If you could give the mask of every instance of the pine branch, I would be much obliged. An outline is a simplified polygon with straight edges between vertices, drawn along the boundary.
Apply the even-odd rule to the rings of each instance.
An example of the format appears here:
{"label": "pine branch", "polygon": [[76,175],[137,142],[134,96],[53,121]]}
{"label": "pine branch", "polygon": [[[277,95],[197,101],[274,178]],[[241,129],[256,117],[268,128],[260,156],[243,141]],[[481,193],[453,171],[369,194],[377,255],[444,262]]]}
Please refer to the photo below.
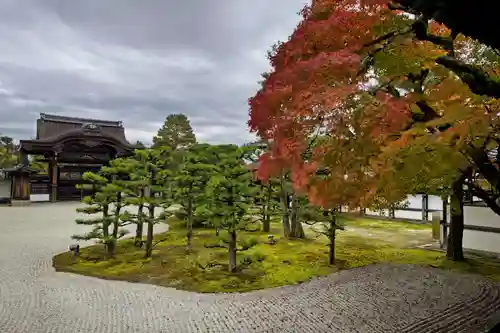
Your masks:
{"label": "pine branch", "polygon": [[99,224],[104,222],[104,220],[103,218],[87,219],[79,218],[75,220],[77,224],[82,225],[92,225]]}

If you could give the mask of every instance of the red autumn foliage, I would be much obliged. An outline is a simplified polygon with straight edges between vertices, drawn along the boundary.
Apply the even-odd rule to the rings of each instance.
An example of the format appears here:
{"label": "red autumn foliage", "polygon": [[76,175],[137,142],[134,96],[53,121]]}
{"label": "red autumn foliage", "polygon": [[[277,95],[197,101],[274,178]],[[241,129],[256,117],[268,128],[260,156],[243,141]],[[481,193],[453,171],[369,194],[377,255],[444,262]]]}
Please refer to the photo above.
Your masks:
{"label": "red autumn foliage", "polygon": [[[260,90],[249,100],[250,110],[249,129],[271,143],[268,152],[262,156],[258,176],[263,179],[278,175],[284,170],[291,170],[295,189],[308,192],[310,200],[318,205],[344,204],[361,205],[368,203],[381,193],[395,197],[404,193],[405,189],[388,194],[387,188],[381,188],[383,182],[390,179],[413,185],[410,181],[406,182],[392,170],[405,153],[405,147],[411,144],[417,152],[440,152],[450,160],[461,161],[445,146],[458,135],[460,142],[465,142],[471,131],[470,123],[475,123],[475,131],[483,135],[492,119],[481,115],[482,102],[475,99],[465,85],[455,78],[445,69],[437,67],[433,60],[446,52],[429,42],[416,41],[409,34],[387,42],[381,37],[411,24],[411,19],[387,8],[388,0],[317,0],[301,12],[303,19],[286,42],[278,45],[269,56],[273,70],[266,78]],[[424,99],[440,113],[445,120],[451,120],[454,125],[441,135],[429,137],[423,126],[416,131],[407,131],[415,101]],[[419,72],[423,68],[431,69],[433,83],[427,84],[426,93],[410,89],[403,84],[409,73]],[[318,144],[310,157],[304,160],[304,153],[310,140],[319,131],[329,139]],[[389,82],[403,88],[402,97],[382,89],[375,89],[376,93],[370,94],[373,85],[382,86]],[[430,32],[444,36],[450,32],[441,25],[430,23]],[[425,168],[426,172],[409,171],[423,181],[431,172]],[[326,165],[329,169],[329,176],[318,176],[317,170]],[[382,65],[366,64],[368,58]],[[417,157],[412,163],[426,159]],[[432,154],[427,154],[425,158],[433,158]]]}
{"label": "red autumn foliage", "polygon": [[[347,123],[352,116],[350,109],[345,107],[346,101],[353,96],[365,90],[366,77],[362,71],[362,59],[365,53],[364,47],[377,38],[374,34],[374,26],[387,19],[391,12],[385,6],[388,1],[378,0],[339,0],[335,1],[317,0],[313,7],[305,7],[302,13],[303,19],[286,43],[279,44],[269,59],[274,70],[266,79],[261,90],[249,100],[250,110],[249,128],[261,137],[272,142],[270,149],[261,159],[258,175],[264,179],[278,173],[285,168],[291,169],[294,186],[302,189],[307,188],[313,198],[319,198],[327,192],[332,193],[325,186],[332,187],[332,177],[328,182],[320,181],[313,186],[308,186],[311,178],[325,156],[313,157],[308,161],[303,160],[302,155],[307,146],[308,140],[319,127],[330,133],[334,132],[341,122]],[[379,120],[380,126],[372,129],[372,135],[380,136],[397,128],[409,114],[406,100],[393,100],[387,94],[379,93],[368,103],[366,114],[370,114],[369,108],[373,108],[373,113]],[[384,113],[378,112],[382,108]]]}

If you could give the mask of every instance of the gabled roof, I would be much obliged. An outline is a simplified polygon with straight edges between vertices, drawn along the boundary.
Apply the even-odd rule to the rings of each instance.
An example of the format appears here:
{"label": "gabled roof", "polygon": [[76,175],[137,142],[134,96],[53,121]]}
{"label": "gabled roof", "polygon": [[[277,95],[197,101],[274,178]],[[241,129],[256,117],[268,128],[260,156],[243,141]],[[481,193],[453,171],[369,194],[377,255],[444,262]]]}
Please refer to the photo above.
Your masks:
{"label": "gabled roof", "polygon": [[97,125],[103,126],[116,127],[123,128],[123,125],[121,121],[114,121],[98,119],[88,118],[73,117],[56,115],[52,115],[44,113],[40,113],[40,120],[47,122],[70,123],[82,124],[89,123],[93,123]]}
{"label": "gabled roof", "polygon": [[84,118],[63,116],[41,113],[37,123],[36,140],[45,141],[53,141],[67,133],[74,132],[85,129],[94,130],[99,130],[102,134],[110,136],[125,144],[129,144],[125,137],[125,131],[121,121],[113,121],[88,118]]}

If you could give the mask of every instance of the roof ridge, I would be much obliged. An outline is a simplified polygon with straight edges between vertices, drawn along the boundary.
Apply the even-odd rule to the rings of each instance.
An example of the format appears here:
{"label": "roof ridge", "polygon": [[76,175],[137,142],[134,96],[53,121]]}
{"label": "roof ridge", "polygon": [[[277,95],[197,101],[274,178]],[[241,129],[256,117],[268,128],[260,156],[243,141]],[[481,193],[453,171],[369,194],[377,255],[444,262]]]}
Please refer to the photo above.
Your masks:
{"label": "roof ridge", "polygon": [[57,121],[62,122],[82,124],[87,123],[94,123],[100,125],[114,127],[119,127],[123,128],[123,124],[122,121],[115,121],[96,119],[88,118],[74,117],[57,115],[42,113],[40,113],[40,119],[43,121]]}

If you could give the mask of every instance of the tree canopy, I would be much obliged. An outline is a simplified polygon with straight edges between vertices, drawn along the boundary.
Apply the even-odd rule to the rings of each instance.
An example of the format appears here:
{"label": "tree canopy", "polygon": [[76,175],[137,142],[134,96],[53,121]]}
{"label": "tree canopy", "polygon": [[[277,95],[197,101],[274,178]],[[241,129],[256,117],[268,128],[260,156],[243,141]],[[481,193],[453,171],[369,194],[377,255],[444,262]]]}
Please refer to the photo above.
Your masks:
{"label": "tree canopy", "polygon": [[395,3],[401,5],[403,9],[416,13],[422,13],[431,18],[443,24],[453,30],[476,39],[480,42],[500,50],[500,39],[496,31],[496,23],[498,8],[495,9],[492,2],[484,0],[475,1],[473,6],[467,1],[445,0],[395,0]]}
{"label": "tree canopy", "polygon": [[[481,153],[496,145],[499,103],[496,99],[496,80],[492,78],[498,69],[499,59],[494,52],[432,20],[394,10],[385,0],[318,0],[301,12],[303,19],[286,42],[275,45],[268,56],[274,70],[264,76],[262,87],[250,101],[250,130],[271,143],[269,151],[261,158],[259,173],[263,178],[284,167],[290,167],[296,187],[323,201],[328,198],[335,202],[332,195],[349,178],[350,188],[357,189],[357,198],[351,197],[352,202],[359,204],[374,202],[379,195],[395,201],[409,192],[440,189],[459,175],[471,160],[478,166],[489,168]],[[303,158],[311,139],[319,135],[326,139],[315,146],[308,158]],[[489,180],[500,179],[497,171]],[[316,174],[323,172],[320,182]]]}
{"label": "tree canopy", "polygon": [[153,147],[167,146],[174,151],[182,148],[186,148],[195,143],[196,143],[196,138],[189,120],[185,114],[172,114],[167,116],[163,125],[158,131],[157,135],[153,137]]}

